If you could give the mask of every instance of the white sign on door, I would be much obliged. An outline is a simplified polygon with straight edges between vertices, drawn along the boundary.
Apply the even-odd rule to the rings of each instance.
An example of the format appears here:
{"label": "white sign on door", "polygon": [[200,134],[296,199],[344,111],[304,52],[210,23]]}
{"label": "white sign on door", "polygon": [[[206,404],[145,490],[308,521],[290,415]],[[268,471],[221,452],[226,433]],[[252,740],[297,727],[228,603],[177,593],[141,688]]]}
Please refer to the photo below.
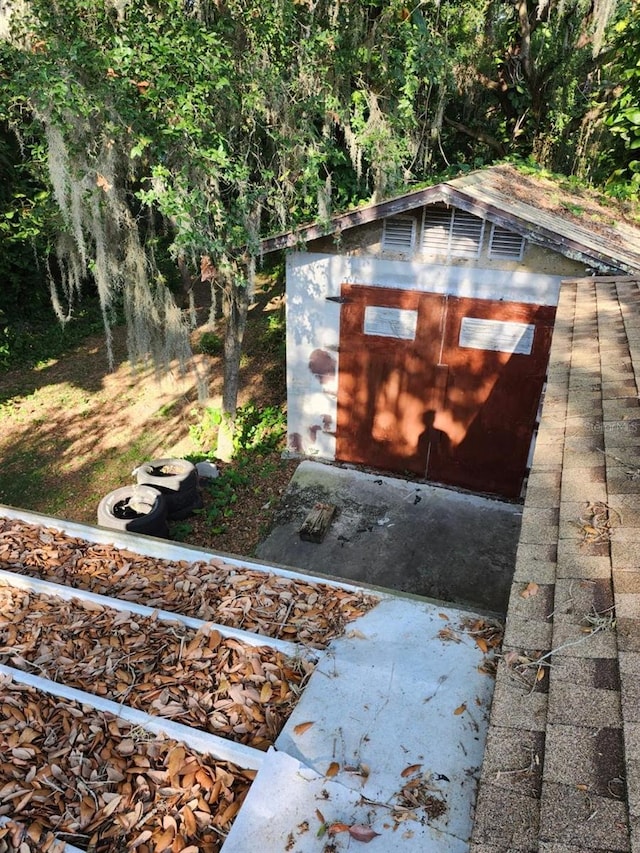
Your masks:
{"label": "white sign on door", "polygon": [[364,334],[369,335],[389,337],[410,340],[415,340],[418,312],[414,310],[402,309],[378,306],[367,306],[365,310],[364,325]]}
{"label": "white sign on door", "polygon": [[463,347],[504,352],[514,354],[530,355],[534,341],[535,326],[530,324],[489,320],[469,317],[464,317],[462,321],[459,339],[459,346]]}

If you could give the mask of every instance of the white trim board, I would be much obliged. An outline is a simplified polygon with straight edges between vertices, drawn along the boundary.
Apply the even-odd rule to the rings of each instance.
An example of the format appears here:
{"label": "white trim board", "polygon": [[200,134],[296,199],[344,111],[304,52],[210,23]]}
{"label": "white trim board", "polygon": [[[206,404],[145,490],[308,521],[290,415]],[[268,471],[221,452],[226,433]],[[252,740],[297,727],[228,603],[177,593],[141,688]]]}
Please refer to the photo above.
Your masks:
{"label": "white trim board", "polygon": [[339,296],[342,283],[444,294],[460,297],[553,306],[557,305],[561,283],[565,277],[521,271],[442,265],[368,257],[297,252],[287,255],[287,291],[312,291],[315,297]]}

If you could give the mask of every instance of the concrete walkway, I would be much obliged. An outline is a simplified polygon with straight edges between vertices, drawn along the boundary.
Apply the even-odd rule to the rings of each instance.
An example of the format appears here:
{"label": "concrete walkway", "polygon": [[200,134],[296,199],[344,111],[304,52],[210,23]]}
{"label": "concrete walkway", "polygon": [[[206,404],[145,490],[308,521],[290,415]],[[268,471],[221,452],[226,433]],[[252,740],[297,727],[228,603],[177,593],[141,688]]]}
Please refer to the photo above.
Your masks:
{"label": "concrete walkway", "polygon": [[[274,529],[257,550],[257,558],[317,573],[322,573],[496,613],[505,614],[513,575],[522,511],[521,506],[424,484],[385,477],[312,461],[303,461],[298,467],[284,496]],[[338,506],[338,512],[323,542],[318,544],[301,540],[298,531],[307,514],[317,502],[328,502]]]}
{"label": "concrete walkway", "polygon": [[640,405],[640,282],[606,279],[563,283],[552,347],[548,387],[526,500],[501,661],[497,677],[471,847],[472,853],[516,853],[520,851],[567,853],[640,851]]}

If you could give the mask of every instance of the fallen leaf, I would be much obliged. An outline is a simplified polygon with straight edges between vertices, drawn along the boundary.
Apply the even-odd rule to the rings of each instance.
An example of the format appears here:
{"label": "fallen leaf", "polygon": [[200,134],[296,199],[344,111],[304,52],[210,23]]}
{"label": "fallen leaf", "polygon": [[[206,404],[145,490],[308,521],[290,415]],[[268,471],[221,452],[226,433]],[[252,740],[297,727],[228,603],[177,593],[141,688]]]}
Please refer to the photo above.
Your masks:
{"label": "fallen leaf", "polygon": [[348,828],[350,836],[356,840],[365,843],[369,843],[374,838],[381,834],[375,831],[371,827],[363,825],[356,824]]}
{"label": "fallen leaf", "polygon": [[339,763],[334,761],[329,766],[325,774],[326,778],[331,778],[335,776],[339,771],[340,767]]}
{"label": "fallen leaf", "polygon": [[316,809],[315,813],[317,818],[321,824],[325,824],[326,822],[324,815],[320,811],[319,809]]}
{"label": "fallen leaf", "polygon": [[452,641],[458,643],[462,642],[460,638],[450,627],[445,627],[438,632],[438,636],[441,640],[446,641]]}
{"label": "fallen leaf", "polygon": [[185,749],[181,746],[178,746],[170,752],[167,767],[167,772],[170,778],[175,776],[182,767],[185,759],[186,753]]}
{"label": "fallen leaf", "polygon": [[330,824],[327,828],[328,835],[334,835],[341,832],[347,832],[350,830],[350,826],[347,824],[339,822]]}
{"label": "fallen leaf", "polygon": [[294,728],[294,734],[301,735],[305,733],[310,727],[314,725],[314,721],[308,721],[303,723],[297,724]]}
{"label": "fallen leaf", "polygon": [[401,776],[405,778],[417,772],[422,768],[422,764],[414,764],[407,767],[402,771]]}
{"label": "fallen leaf", "polygon": [[539,591],[539,585],[533,581],[528,583],[524,590],[521,590],[520,597],[525,599],[537,595]]}
{"label": "fallen leaf", "polygon": [[122,799],[122,795],[117,794],[113,799],[112,798],[104,809],[102,814],[106,817],[111,815],[116,810]]}
{"label": "fallen leaf", "polygon": [[441,612],[439,613],[438,614],[439,618],[449,621],[449,616]]}
{"label": "fallen leaf", "polygon": [[488,651],[488,645],[485,639],[481,637],[475,637],[475,641],[477,645],[485,655]]}
{"label": "fallen leaf", "polygon": [[463,703],[454,710],[454,715],[459,715],[463,714],[466,710],[467,708],[466,703]]}

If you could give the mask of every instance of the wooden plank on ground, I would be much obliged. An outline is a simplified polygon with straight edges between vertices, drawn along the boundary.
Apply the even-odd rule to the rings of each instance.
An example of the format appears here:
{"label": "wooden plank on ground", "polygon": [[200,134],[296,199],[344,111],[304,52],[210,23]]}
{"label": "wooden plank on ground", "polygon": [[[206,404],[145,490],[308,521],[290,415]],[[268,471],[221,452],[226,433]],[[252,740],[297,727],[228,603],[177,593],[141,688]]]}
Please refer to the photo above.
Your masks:
{"label": "wooden plank on ground", "polygon": [[302,540],[318,543],[322,542],[330,526],[336,511],[336,506],[331,503],[315,503],[315,505],[308,514],[299,530],[299,535]]}

